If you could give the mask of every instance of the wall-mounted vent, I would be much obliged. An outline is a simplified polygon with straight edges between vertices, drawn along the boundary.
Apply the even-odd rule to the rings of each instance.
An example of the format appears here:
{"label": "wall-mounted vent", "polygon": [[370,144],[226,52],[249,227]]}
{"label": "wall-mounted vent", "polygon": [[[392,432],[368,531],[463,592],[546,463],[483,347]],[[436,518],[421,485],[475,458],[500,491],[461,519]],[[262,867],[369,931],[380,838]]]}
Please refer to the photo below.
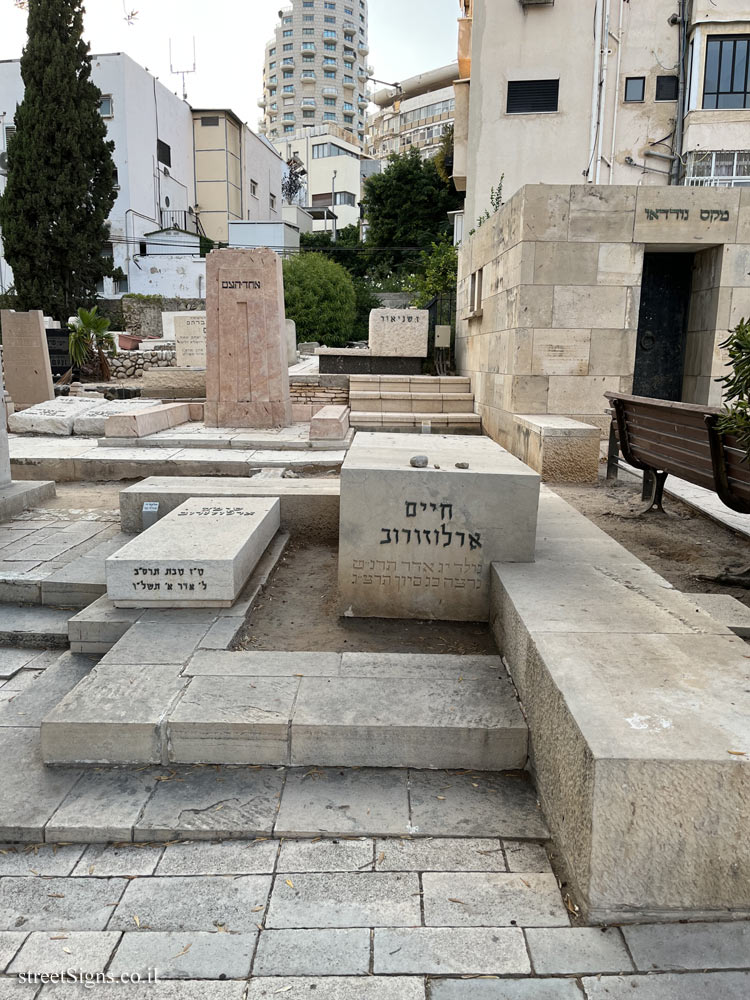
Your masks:
{"label": "wall-mounted vent", "polygon": [[558,111],[559,87],[559,79],[548,80],[508,81],[507,106],[506,110],[508,114],[547,113]]}
{"label": "wall-mounted vent", "polygon": [[547,5],[551,6],[555,4],[555,0],[519,0],[522,6],[526,7],[528,6]]}

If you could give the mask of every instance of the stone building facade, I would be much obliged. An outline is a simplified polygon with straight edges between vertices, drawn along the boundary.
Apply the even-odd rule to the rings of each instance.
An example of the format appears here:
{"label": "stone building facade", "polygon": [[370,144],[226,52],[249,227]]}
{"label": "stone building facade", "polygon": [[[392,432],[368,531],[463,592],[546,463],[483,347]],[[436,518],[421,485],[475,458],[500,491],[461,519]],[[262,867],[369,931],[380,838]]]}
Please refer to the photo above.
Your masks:
{"label": "stone building facade", "polygon": [[750,190],[739,188],[561,185],[529,185],[520,189],[503,208],[464,243],[460,257],[456,359],[459,373],[470,375],[485,429],[497,442],[510,447],[514,414],[559,414],[608,428],[606,391],[622,391],[711,405],[721,403],[721,387],[716,380],[726,369],[719,345],[744,316],[750,318]]}

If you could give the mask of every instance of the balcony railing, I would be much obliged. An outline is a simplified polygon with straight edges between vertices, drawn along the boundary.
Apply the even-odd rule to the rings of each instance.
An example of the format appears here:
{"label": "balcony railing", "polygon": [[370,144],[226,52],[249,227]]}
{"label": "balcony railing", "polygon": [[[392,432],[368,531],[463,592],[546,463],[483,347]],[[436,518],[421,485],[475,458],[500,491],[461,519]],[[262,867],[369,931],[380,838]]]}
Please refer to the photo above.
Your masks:
{"label": "balcony railing", "polygon": [[199,219],[194,213],[186,210],[168,210],[162,209],[160,213],[161,229],[174,229],[198,235],[205,235]]}
{"label": "balcony railing", "polygon": [[688,154],[683,184],[687,186],[702,186],[719,187],[750,186],[750,150],[739,150],[735,151],[710,151],[692,152]]}

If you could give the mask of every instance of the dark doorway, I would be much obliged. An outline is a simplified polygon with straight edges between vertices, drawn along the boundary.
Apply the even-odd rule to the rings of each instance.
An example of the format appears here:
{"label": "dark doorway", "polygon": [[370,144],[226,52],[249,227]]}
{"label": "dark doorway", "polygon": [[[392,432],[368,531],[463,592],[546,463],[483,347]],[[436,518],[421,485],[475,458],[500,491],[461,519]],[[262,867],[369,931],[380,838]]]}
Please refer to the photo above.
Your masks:
{"label": "dark doorway", "polygon": [[690,253],[645,253],[644,262],[637,344],[636,350],[633,394],[674,401],[681,401],[687,326],[691,292],[694,254]]}

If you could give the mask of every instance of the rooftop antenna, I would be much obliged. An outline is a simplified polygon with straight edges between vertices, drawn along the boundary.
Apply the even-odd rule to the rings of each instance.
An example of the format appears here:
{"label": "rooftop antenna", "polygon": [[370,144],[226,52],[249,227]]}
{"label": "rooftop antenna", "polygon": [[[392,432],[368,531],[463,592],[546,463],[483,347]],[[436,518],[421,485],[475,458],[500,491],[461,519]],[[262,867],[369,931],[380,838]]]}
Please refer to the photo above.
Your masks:
{"label": "rooftop antenna", "polygon": [[169,40],[170,64],[170,72],[174,75],[179,75],[182,79],[183,100],[187,101],[186,76],[196,72],[196,57],[195,36],[193,36],[193,60],[191,69],[175,69],[173,64],[172,53],[172,39]]}

